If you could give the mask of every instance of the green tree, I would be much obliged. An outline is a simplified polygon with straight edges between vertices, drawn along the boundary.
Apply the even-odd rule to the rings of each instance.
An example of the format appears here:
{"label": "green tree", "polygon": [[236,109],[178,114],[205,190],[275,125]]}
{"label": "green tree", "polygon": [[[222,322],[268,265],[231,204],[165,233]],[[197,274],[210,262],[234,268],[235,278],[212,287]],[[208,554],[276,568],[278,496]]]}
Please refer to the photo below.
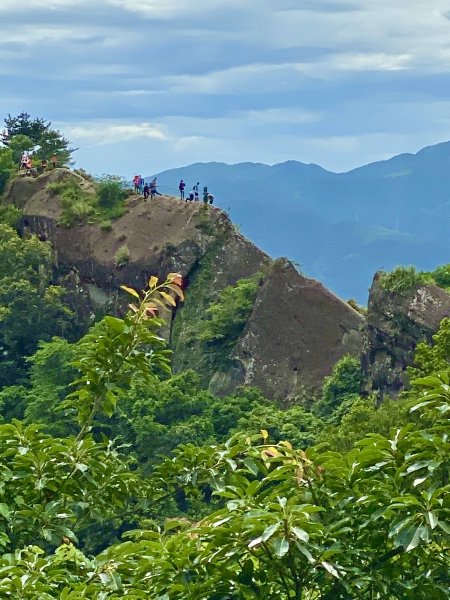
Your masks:
{"label": "green tree", "polygon": [[[162,323],[153,316],[156,305],[165,306],[173,301],[171,294],[183,295],[180,289],[174,282],[180,277],[174,274],[163,284],[158,285],[155,277],[150,279],[150,288],[139,305],[131,304],[132,310],[123,320],[110,317],[104,319],[95,336],[86,336],[81,346],[82,354],[74,363],[80,374],[75,384],[75,390],[65,402],[63,408],[77,412],[80,428],[77,437],[55,438],[44,434],[35,423],[27,426],[16,420],[7,425],[0,426],[0,548],[3,552],[18,551],[18,555],[27,554],[27,545],[39,543],[46,549],[62,543],[70,547],[77,538],[73,528],[79,533],[94,524],[114,516],[136,497],[146,497],[142,481],[130,471],[127,463],[108,439],[96,443],[90,433],[97,417],[103,414],[110,415],[114,409],[116,395],[129,384],[131,375],[136,372],[147,378],[168,369],[168,355],[163,341],[155,332]],[[64,386],[65,378],[58,374],[59,360],[54,361],[54,356],[61,357],[61,348],[56,353],[55,344],[61,346],[62,340],[54,340],[52,344],[42,345],[34,360],[35,365],[46,363],[54,379]],[[0,596],[10,589],[11,579],[4,576]],[[37,385],[46,385],[39,371],[34,373]],[[41,599],[42,588],[32,586],[33,592]],[[134,297],[140,297],[134,290],[123,288]],[[44,551],[37,549],[38,556]]]}
{"label": "green tree", "polygon": [[10,422],[14,419],[23,419],[28,399],[28,389],[22,385],[17,385],[15,386],[11,386],[3,387],[0,391],[0,422]]}
{"label": "green tree", "polygon": [[363,381],[363,374],[359,360],[347,354],[339,360],[333,368],[332,374],[324,379],[324,382],[321,400],[314,406],[314,412],[319,415],[325,417],[331,417],[340,406],[347,400],[346,404],[356,399],[360,394]]}
{"label": "green tree", "polygon": [[39,423],[46,424],[46,431],[53,435],[63,437],[75,433],[76,427],[72,415],[57,410],[60,404],[71,391],[70,385],[77,377],[78,373],[73,364],[80,353],[78,344],[72,344],[63,338],[54,337],[48,342],[40,341],[37,350],[32,356],[28,357],[27,362],[30,366],[29,373],[30,388],[25,413],[25,418],[28,423]]}
{"label": "green tree", "polygon": [[48,160],[51,156],[56,155],[60,166],[69,163],[71,155],[76,149],[70,148],[70,143],[63,135],[60,131],[51,128],[51,122],[41,118],[32,118],[30,114],[23,112],[16,116],[12,116],[8,114],[4,121],[4,131],[1,135],[1,140],[5,146],[12,146],[15,136],[27,136],[32,142],[34,147],[39,146],[33,154],[38,158]]}
{"label": "green tree", "polygon": [[217,343],[221,345],[227,345],[233,342],[240,334],[253,308],[261,278],[261,274],[257,273],[250,278],[241,279],[233,286],[226,287],[221,293],[219,299],[207,309],[208,318],[203,324],[200,334],[200,339],[209,343]]}
{"label": "green tree", "polygon": [[265,430],[269,433],[270,439],[277,443],[282,440],[288,440],[297,447],[302,448],[306,448],[313,445],[323,426],[322,421],[311,413],[299,406],[292,407],[286,410],[282,410],[272,403],[269,405],[256,407],[239,420],[236,432],[242,432],[253,435],[261,430]]}
{"label": "green tree", "polygon": [[338,409],[330,423],[324,426],[321,432],[316,439],[319,443],[325,444],[329,449],[343,452],[349,451],[362,436],[372,433],[387,436],[393,427],[401,427],[418,420],[409,412],[416,399],[405,396],[396,399],[388,398],[380,406],[374,398],[360,398],[353,396]]}
{"label": "green tree", "polygon": [[450,264],[445,264],[447,265],[442,265],[436,268],[431,274],[432,277],[437,285],[443,288],[446,288],[450,287]]}
{"label": "green tree", "polygon": [[3,193],[5,186],[9,179],[15,171],[17,167],[16,163],[14,163],[12,151],[8,148],[0,148],[0,194]]}
{"label": "green tree", "polygon": [[414,362],[412,366],[408,367],[407,372],[411,380],[444,370],[448,368],[450,364],[450,318],[444,318],[441,323],[438,331],[434,334],[432,343],[422,342],[417,345],[414,356]]}
{"label": "green tree", "polygon": [[32,119],[30,114],[23,112],[16,116],[12,116],[10,113],[4,120],[4,129],[0,137],[1,141],[5,146],[9,146],[11,139],[15,136],[21,135],[26,136],[34,142],[34,144],[37,144],[39,139],[49,130],[51,123],[41,118],[36,118]]}
{"label": "green tree", "polygon": [[0,262],[0,346],[1,350],[0,371],[0,385],[9,385],[15,383],[25,373],[24,357],[33,353],[40,339],[48,339],[56,333],[70,332],[72,325],[72,313],[62,301],[63,289],[51,284],[53,259],[50,245],[39,241],[36,237],[21,239],[9,225],[0,224],[0,251],[2,258]]}
{"label": "green tree", "polygon": [[125,191],[123,179],[119,177],[111,175],[104,175],[96,185],[96,191],[98,203],[103,218],[108,219],[114,219],[123,215],[124,211],[124,201],[127,196],[127,192]]}
{"label": "green tree", "polygon": [[14,164],[18,167],[20,166],[21,158],[24,151],[30,152],[34,148],[35,144],[31,138],[26,135],[22,134],[18,134],[11,137],[8,141],[8,147],[11,151]]}

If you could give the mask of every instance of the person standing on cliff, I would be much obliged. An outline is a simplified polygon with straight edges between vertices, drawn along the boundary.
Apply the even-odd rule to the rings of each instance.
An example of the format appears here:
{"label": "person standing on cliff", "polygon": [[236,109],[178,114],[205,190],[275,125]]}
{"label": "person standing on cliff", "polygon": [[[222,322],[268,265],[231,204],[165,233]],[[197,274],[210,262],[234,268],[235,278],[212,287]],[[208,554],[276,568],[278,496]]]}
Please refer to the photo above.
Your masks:
{"label": "person standing on cliff", "polygon": [[22,153],[21,162],[21,169],[26,169],[27,164],[28,160],[28,153],[29,152],[25,151]]}
{"label": "person standing on cliff", "polygon": [[155,195],[163,196],[162,195],[161,193],[157,191],[157,179],[156,177],[151,181],[150,186],[150,193],[151,199],[153,199]]}
{"label": "person standing on cliff", "polygon": [[57,168],[58,161],[58,157],[55,155],[53,155],[50,160],[51,160],[53,170]]}
{"label": "person standing on cliff", "polygon": [[200,185],[198,181],[197,182],[193,187],[194,194],[195,198],[195,201],[198,201],[199,199],[199,185]]}
{"label": "person standing on cliff", "polygon": [[148,184],[147,183],[144,185],[143,192],[144,200],[145,202],[148,198],[150,194],[150,189]]}
{"label": "person standing on cliff", "polygon": [[185,191],[184,193],[185,187],[185,183],[182,179],[179,184],[180,198],[182,201],[185,197]]}

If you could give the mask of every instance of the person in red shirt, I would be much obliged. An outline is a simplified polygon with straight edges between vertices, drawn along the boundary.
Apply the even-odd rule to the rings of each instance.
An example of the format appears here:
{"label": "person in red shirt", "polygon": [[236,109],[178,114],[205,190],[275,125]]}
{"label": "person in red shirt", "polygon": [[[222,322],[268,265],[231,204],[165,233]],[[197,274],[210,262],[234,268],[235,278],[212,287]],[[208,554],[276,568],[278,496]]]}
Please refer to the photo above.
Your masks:
{"label": "person in red shirt", "polygon": [[54,155],[51,157],[51,161],[53,169],[55,169],[57,167],[58,159],[56,155]]}

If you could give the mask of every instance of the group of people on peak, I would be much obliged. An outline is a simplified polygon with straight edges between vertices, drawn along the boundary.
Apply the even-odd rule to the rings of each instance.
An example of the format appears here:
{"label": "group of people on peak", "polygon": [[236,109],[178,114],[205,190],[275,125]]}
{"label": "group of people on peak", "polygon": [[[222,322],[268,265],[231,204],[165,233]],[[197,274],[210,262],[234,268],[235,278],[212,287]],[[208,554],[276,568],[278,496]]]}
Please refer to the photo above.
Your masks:
{"label": "group of people on peak", "polygon": [[[25,151],[21,154],[20,169],[25,171],[25,175],[36,176],[48,170],[49,166],[48,160],[44,158],[39,160],[34,158],[32,154]],[[51,168],[55,169],[58,165],[58,157],[55,155],[53,155],[50,160]]]}
{"label": "group of people on peak", "polygon": [[157,189],[157,178],[155,177],[150,183],[146,183],[143,178],[139,175],[135,175],[133,179],[133,184],[135,193],[143,195],[145,201],[146,201],[150,196],[152,200],[156,195],[163,196]]}
{"label": "group of people on peak", "polygon": [[[197,181],[188,196],[185,196],[185,192],[186,184],[182,178],[179,184],[180,199],[187,201],[199,201],[199,189],[200,183]],[[205,185],[203,188],[203,202],[206,204],[213,204],[214,200],[214,195],[208,192],[208,189]]]}
{"label": "group of people on peak", "polygon": [[[150,197],[152,200],[156,195],[163,196],[157,189],[157,179],[155,176],[150,183],[146,183],[140,174],[133,177],[133,182],[134,192],[143,196],[145,201]],[[181,200],[190,201],[199,201],[200,197],[200,183],[197,181],[188,195],[185,194],[186,184],[183,179],[181,180],[178,187]],[[209,192],[206,186],[203,189],[203,193],[202,197],[205,204],[213,204],[214,200],[214,195]]]}

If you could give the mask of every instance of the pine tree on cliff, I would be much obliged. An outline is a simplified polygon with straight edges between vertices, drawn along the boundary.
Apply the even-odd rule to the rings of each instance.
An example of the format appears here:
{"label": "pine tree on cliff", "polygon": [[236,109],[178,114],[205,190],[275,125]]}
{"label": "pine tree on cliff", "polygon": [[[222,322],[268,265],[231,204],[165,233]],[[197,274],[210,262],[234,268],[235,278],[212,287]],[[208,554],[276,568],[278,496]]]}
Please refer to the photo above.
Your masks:
{"label": "pine tree on cliff", "polygon": [[4,131],[0,135],[0,139],[4,146],[9,146],[13,138],[17,136],[25,136],[31,140],[36,148],[38,147],[34,153],[35,157],[41,159],[48,159],[54,155],[58,158],[58,164],[62,165],[70,163],[71,155],[76,149],[69,147],[70,142],[66,139],[60,131],[51,128],[51,122],[41,118],[32,118],[30,114],[23,112],[14,117],[9,114],[4,120]]}

